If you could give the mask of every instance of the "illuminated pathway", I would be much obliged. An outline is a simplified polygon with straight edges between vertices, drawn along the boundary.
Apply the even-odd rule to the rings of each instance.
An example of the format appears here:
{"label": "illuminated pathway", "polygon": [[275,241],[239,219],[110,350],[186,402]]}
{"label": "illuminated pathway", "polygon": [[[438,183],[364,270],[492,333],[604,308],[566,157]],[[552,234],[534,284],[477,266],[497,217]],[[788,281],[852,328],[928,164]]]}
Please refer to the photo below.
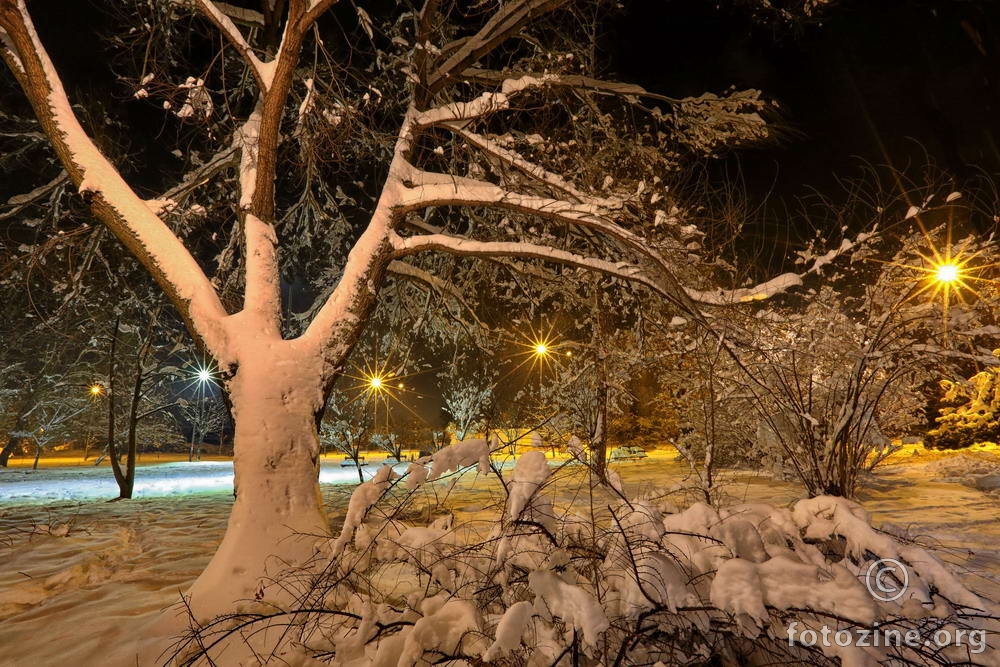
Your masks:
{"label": "illuminated pathway", "polygon": [[[116,498],[119,493],[109,467],[75,466],[43,468],[33,471],[22,468],[0,469],[0,504],[46,503],[59,500],[83,500]],[[198,493],[231,493],[233,486],[233,467],[230,461],[205,461],[192,463],[182,462],[137,466],[134,497],[139,498],[163,497]],[[339,458],[322,461],[319,481],[324,484],[358,484],[357,470],[352,467],[341,467]],[[366,478],[374,473],[375,466],[366,466]]]}

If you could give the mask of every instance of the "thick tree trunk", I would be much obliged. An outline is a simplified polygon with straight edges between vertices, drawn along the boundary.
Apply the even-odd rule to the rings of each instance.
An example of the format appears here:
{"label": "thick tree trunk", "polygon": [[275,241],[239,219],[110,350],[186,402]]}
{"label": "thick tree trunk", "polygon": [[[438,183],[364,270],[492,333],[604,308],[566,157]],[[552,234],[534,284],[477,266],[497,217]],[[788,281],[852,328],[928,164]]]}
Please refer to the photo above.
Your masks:
{"label": "thick tree trunk", "polygon": [[20,436],[14,435],[23,431],[26,418],[33,396],[33,391],[28,390],[17,409],[17,417],[15,423],[10,431],[7,442],[0,452],[0,467],[7,467],[9,462],[10,457],[22,439]]}
{"label": "thick tree trunk", "polygon": [[[253,599],[271,578],[277,577],[287,568],[307,564],[316,554],[317,538],[330,538],[330,528],[323,507],[318,480],[319,466],[319,441],[317,431],[317,416],[323,409],[322,384],[318,379],[304,379],[296,371],[309,364],[292,361],[284,362],[299,367],[286,370],[276,358],[241,365],[236,377],[229,385],[235,427],[234,442],[235,500],[224,539],[209,564],[191,588],[191,605],[197,617],[231,610],[233,601]],[[263,594],[270,602],[283,597],[277,586]]]}
{"label": "thick tree trunk", "polygon": [[19,417],[18,421],[8,438],[6,443],[0,452],[0,467],[7,467],[9,463],[9,459],[22,438],[14,435],[21,427],[23,420]]}

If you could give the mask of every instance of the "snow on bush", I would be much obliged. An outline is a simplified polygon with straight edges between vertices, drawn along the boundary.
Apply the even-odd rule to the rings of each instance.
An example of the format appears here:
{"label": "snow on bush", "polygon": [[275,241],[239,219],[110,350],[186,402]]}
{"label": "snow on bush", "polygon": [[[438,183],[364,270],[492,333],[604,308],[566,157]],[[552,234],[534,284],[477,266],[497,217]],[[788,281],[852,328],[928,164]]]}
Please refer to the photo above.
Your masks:
{"label": "snow on bush", "polygon": [[[386,469],[354,491],[344,528],[318,573],[290,575],[279,583],[296,592],[296,601],[284,608],[220,618],[194,631],[180,643],[185,664],[196,664],[207,651],[218,664],[231,664],[252,648],[264,663],[273,655],[292,664],[384,665],[477,664],[519,665],[826,664],[863,665],[997,664],[998,652],[984,641],[943,648],[922,644],[936,632],[963,630],[969,638],[999,631],[995,605],[966,587],[931,552],[875,530],[862,506],[840,497],[823,496],[799,501],[789,508],[751,504],[717,508],[699,502],[679,512],[647,499],[628,499],[576,477],[590,491],[554,496],[555,483],[570,479],[572,467],[551,469],[541,452],[527,452],[507,474],[483,466],[481,440],[447,447],[398,478]],[[485,524],[456,524],[448,513],[416,526],[411,517],[433,514],[416,511],[421,487],[457,467],[475,465],[496,476],[505,497]],[[790,641],[791,627],[797,632],[897,630],[922,638],[915,645],[861,646]],[[877,600],[865,585],[874,562],[892,557],[907,569],[908,587],[896,601]]]}

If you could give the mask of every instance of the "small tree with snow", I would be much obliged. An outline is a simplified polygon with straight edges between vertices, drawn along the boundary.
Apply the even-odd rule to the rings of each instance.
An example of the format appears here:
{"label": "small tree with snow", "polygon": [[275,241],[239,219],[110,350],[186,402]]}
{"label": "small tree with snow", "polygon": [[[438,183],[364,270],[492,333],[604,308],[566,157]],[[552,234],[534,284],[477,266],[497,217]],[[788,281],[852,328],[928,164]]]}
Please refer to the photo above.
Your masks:
{"label": "small tree with snow", "polygon": [[364,482],[362,466],[366,463],[364,453],[369,447],[372,427],[372,414],[368,403],[358,398],[350,402],[341,392],[335,392],[324,413],[319,429],[320,444],[331,446],[350,460],[356,468],[360,484]]}
{"label": "small tree with snow", "polygon": [[[860,475],[882,461],[891,452],[890,437],[904,435],[924,421],[925,398],[919,389],[943,374],[953,374],[952,361],[982,356],[975,343],[977,322],[990,305],[984,301],[969,307],[950,307],[947,297],[955,298],[952,287],[945,287],[943,309],[940,291],[929,294],[938,282],[932,265],[926,258],[926,243],[940,243],[948,256],[965,251],[972,255],[973,238],[949,248],[944,230],[925,232],[906,238],[891,263],[873,274],[868,267],[845,272],[859,282],[867,272],[873,282],[852,294],[849,287],[825,286],[802,310],[772,309],[759,312],[751,351],[740,360],[740,369],[747,379],[741,386],[759,416],[758,447],[788,471],[793,471],[812,495],[829,494],[851,496],[856,491]],[[953,349],[957,337],[964,337],[968,352]]]}
{"label": "small tree with snow", "polygon": [[188,461],[200,460],[206,435],[220,432],[227,423],[227,411],[222,399],[208,388],[199,388],[199,395],[190,399],[181,399],[180,411],[182,420],[190,429]]}
{"label": "small tree with snow", "polygon": [[482,371],[465,377],[452,380],[443,392],[444,410],[452,419],[454,426],[456,439],[460,441],[477,431],[481,426],[481,420],[488,413],[494,392],[495,376]]}

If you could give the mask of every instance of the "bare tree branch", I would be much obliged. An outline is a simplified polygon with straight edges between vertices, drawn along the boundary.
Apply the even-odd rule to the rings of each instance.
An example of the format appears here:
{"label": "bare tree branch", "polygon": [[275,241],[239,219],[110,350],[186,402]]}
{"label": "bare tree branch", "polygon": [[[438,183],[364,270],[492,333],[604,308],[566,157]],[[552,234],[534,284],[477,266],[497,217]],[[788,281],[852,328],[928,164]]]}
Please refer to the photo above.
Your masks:
{"label": "bare tree branch", "polygon": [[568,0],[516,0],[505,5],[473,36],[463,39],[456,45],[447,45],[442,50],[446,53],[453,51],[448,58],[429,73],[426,83],[429,94],[433,96],[483,56],[508,39],[530,21],[555,10],[568,2]]}
{"label": "bare tree branch", "polygon": [[57,176],[47,183],[34,189],[30,192],[14,196],[9,199],[5,205],[11,207],[7,210],[0,213],[0,220],[2,220],[16,215],[29,206],[48,196],[55,190],[61,186],[69,183],[70,178],[64,169]]}

